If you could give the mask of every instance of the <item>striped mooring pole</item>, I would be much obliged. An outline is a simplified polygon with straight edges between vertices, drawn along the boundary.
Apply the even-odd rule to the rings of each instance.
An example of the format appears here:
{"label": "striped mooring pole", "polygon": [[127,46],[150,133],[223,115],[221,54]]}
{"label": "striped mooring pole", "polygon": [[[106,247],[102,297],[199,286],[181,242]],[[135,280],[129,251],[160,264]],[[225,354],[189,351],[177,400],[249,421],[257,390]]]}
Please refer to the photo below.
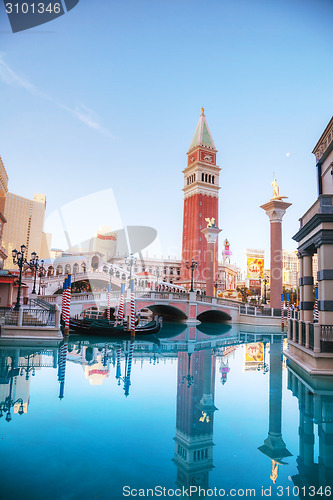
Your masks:
{"label": "striped mooring pole", "polygon": [[124,316],[124,299],[125,287],[125,283],[121,283],[121,291],[119,307],[118,314],[118,322],[121,323],[123,322]]}
{"label": "striped mooring pole", "polygon": [[62,320],[65,321],[65,300],[67,285],[67,279],[66,277],[63,283],[62,301],[62,305],[61,310]]}
{"label": "striped mooring pole", "polygon": [[314,319],[317,323],[319,321],[319,317],[318,302],[318,287],[319,286],[315,287],[315,297],[314,314]]}
{"label": "striped mooring pole", "polygon": [[65,323],[64,334],[67,335],[69,334],[69,326],[70,312],[71,292],[71,275],[69,274],[67,278],[67,288],[65,294],[65,306],[66,314]]}
{"label": "striped mooring pole", "polygon": [[111,300],[111,284],[108,284],[107,301],[107,318],[110,322],[110,316]]}
{"label": "striped mooring pole", "polygon": [[131,370],[133,358],[134,344],[134,340],[131,340],[129,349],[129,353],[128,360],[127,369],[125,377],[125,386],[124,388],[126,398],[129,394],[129,388],[131,384],[130,377],[131,379]]}
{"label": "striped mooring pole", "polygon": [[60,370],[59,371],[59,380],[60,384],[59,395],[59,399],[63,399],[64,395],[65,381],[66,364],[68,348],[68,343],[69,342],[65,341],[60,350],[59,363]]}
{"label": "striped mooring pole", "polygon": [[121,347],[118,347],[116,353],[116,378],[118,381],[118,385],[120,385],[121,371]]}
{"label": "striped mooring pole", "polygon": [[287,318],[289,321],[290,317],[290,308],[289,293],[286,293],[287,305]]}
{"label": "striped mooring pole", "polygon": [[131,293],[130,304],[130,327],[131,335],[134,336],[135,334],[135,302],[134,283],[134,279],[132,278],[130,282],[130,289]]}
{"label": "striped mooring pole", "polygon": [[284,296],[282,292],[281,297],[281,327],[283,331],[284,328]]}

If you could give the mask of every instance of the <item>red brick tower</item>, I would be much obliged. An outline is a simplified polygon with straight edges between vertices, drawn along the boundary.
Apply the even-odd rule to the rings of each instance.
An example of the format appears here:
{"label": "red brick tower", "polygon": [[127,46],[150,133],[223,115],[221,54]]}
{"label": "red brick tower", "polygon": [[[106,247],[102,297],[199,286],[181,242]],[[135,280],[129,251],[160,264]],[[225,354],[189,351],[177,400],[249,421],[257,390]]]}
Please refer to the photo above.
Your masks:
{"label": "red brick tower", "polygon": [[[188,289],[191,277],[191,271],[186,268],[186,260],[191,264],[192,258],[199,263],[197,268],[194,272],[195,287],[204,286],[205,277],[205,254],[207,247],[207,240],[201,232],[207,225],[205,218],[215,218],[215,223],[218,227],[219,171],[221,170],[216,164],[216,149],[202,108],[201,113],[190,148],[187,154],[188,158],[187,166],[184,170],[184,206],[182,252],[181,281]],[[215,259],[216,280],[218,267],[218,246],[216,242],[215,249]]]}

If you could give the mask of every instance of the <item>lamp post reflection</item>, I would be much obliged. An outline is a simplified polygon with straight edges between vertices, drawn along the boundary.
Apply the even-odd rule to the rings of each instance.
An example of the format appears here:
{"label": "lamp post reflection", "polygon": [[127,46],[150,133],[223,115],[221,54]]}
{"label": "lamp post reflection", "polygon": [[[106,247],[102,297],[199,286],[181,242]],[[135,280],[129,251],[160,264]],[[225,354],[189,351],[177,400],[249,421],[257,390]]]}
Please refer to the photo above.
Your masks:
{"label": "lamp post reflection", "polygon": [[13,379],[17,374],[17,370],[14,370],[15,373],[11,373],[9,374],[10,380],[10,388],[9,395],[6,397],[4,401],[0,402],[0,418],[1,418],[6,414],[5,420],[9,423],[12,419],[11,412],[11,408],[15,406],[15,405],[19,403],[20,405],[18,412],[21,416],[24,412],[23,401],[22,397],[15,400],[12,398],[13,388]]}

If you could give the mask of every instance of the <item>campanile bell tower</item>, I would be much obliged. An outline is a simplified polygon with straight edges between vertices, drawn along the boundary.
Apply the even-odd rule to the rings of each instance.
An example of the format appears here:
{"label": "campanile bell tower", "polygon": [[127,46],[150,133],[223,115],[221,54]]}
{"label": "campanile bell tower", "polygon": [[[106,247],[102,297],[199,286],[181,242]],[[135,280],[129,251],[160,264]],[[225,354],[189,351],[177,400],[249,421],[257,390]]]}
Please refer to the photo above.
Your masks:
{"label": "campanile bell tower", "polygon": [[[217,152],[206,119],[203,108],[201,108],[201,114],[188,153],[187,165],[184,171],[184,204],[182,254],[181,281],[188,289],[191,277],[191,271],[186,268],[186,260],[190,265],[193,258],[199,264],[194,273],[194,281],[205,283],[206,278],[205,273],[205,253],[207,249],[207,240],[201,232],[207,225],[205,218],[215,218],[215,223],[218,227],[219,173],[221,169],[216,164],[216,156]],[[218,246],[216,242],[214,259],[216,272],[218,268]]]}

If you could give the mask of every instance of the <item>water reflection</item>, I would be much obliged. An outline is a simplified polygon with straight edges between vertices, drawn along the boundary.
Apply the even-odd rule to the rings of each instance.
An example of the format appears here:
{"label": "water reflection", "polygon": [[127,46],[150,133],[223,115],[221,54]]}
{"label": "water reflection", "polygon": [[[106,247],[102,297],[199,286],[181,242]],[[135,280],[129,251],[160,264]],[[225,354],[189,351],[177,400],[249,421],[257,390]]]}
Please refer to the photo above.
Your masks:
{"label": "water reflection", "polygon": [[58,357],[56,348],[48,350],[43,348],[39,348],[35,349],[30,347],[14,345],[0,345],[0,418],[4,417],[7,422],[12,421],[12,409],[15,414],[22,415],[28,411],[30,391],[30,375],[35,376],[36,371],[42,368],[51,367],[56,368]]}
{"label": "water reflection", "polygon": [[[223,422],[226,427],[241,435],[241,447],[251,447],[247,454],[259,458],[250,465],[259,469],[256,478],[259,489],[259,480],[266,481],[275,488],[282,484],[304,488],[331,485],[333,474],[333,391],[331,378],[307,376],[290,362],[288,366],[288,392],[283,390],[283,371],[286,367],[282,354],[282,338],[280,334],[245,327],[220,328],[215,325],[200,325],[201,328],[167,325],[165,333],[161,332],[160,339],[110,340],[72,336],[65,342],[35,346],[33,342],[5,344],[0,338],[0,415],[14,428],[13,420],[20,426],[24,418],[17,417],[28,412],[31,390],[36,392],[44,374],[54,381],[45,387],[53,400],[64,399],[64,403],[57,403],[65,418],[77,409],[82,427],[86,433],[90,433],[89,422],[82,417],[90,397],[103,404],[103,413],[96,412],[95,423],[99,424],[99,418],[111,418],[111,413],[116,411],[115,403],[121,407],[120,422],[126,421],[126,433],[119,439],[110,432],[112,449],[120,450],[111,468],[124,459],[121,451],[126,439],[135,441],[138,430],[131,415],[125,412],[138,411],[152,423],[152,437],[147,443],[145,453],[149,457],[150,449],[167,428],[168,432],[161,444],[166,450],[174,438],[174,452],[170,447],[162,465],[168,472],[168,481],[180,487],[198,486],[208,489],[214,477],[213,467],[221,468],[221,458],[228,451],[222,444],[220,435],[215,431],[217,445],[214,450],[214,425],[221,432]],[[259,411],[264,416],[261,425],[238,416],[236,427],[229,427],[225,419],[227,407],[240,401],[244,395],[237,393],[230,395],[229,387],[237,387],[236,380],[250,380],[257,400],[264,401]],[[287,409],[282,415],[282,406],[291,394],[298,400],[299,434],[285,438],[287,425],[283,418],[291,420]],[[175,414],[171,403],[167,409],[158,386],[162,378],[175,406]],[[45,410],[42,398],[34,397],[33,404],[37,411],[30,414],[35,418]],[[133,445],[133,452],[126,459],[132,468],[142,459],[143,453],[137,454]],[[248,467],[245,457],[239,455],[239,469]],[[58,422],[46,413],[50,419],[50,432],[57,428]],[[236,469],[230,483],[235,484],[239,481]],[[101,445],[97,439],[94,443],[97,456]],[[221,405],[221,391],[228,396]],[[250,431],[256,436],[252,441],[248,439]],[[149,466],[153,469],[156,465],[152,459]],[[158,398],[155,406],[151,394]],[[172,363],[177,363],[177,370],[173,370]],[[224,481],[228,480],[221,472],[220,477]],[[73,428],[69,439],[74,439]],[[163,420],[165,414],[169,422]]]}
{"label": "water reflection", "polygon": [[217,409],[214,404],[215,374],[216,357],[212,349],[195,351],[196,345],[190,342],[187,352],[178,352],[177,403],[175,446],[175,454],[173,460],[177,467],[177,487],[201,486],[203,488],[208,488],[209,480],[209,473],[213,467],[213,437],[214,413]]}
{"label": "water reflection", "polygon": [[[290,362],[288,368],[288,388],[298,400],[299,414],[299,438],[297,464],[298,474],[292,475],[292,480],[295,486],[298,486],[302,495],[308,498],[313,497],[313,486],[317,492],[321,486],[325,497],[324,490],[325,486],[333,487],[333,396],[332,377],[324,377],[320,376],[312,377],[301,371],[294,363]],[[304,491],[309,495],[303,495]]]}
{"label": "water reflection", "polygon": [[265,440],[263,445],[257,448],[264,454],[272,460],[272,471],[270,477],[275,485],[279,471],[279,466],[287,463],[283,459],[292,455],[287,448],[282,436],[282,364],[283,360],[282,353],[282,336],[275,336],[270,343],[270,364],[269,387],[269,425],[268,436]]}

